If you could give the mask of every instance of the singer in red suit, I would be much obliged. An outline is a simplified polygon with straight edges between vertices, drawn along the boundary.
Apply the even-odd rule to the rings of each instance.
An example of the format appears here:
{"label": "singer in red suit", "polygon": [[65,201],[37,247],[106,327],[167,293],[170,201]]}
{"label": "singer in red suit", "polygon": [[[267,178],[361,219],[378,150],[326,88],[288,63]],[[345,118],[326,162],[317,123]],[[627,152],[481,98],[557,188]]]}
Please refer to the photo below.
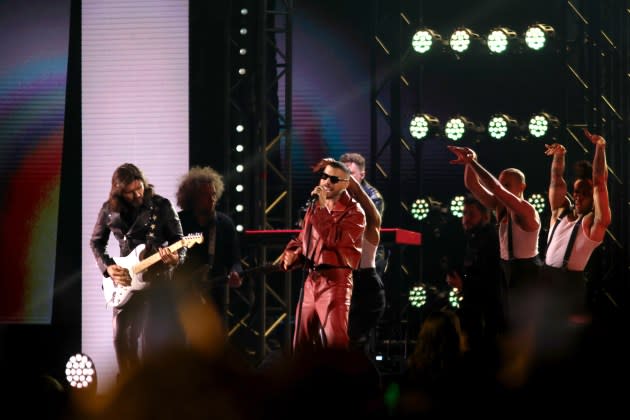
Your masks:
{"label": "singer in red suit", "polygon": [[296,309],[296,324],[293,343],[294,351],[311,351],[324,348],[336,348],[347,349],[349,344],[348,331],[348,317],[353,284],[352,271],[358,267],[362,250],[361,245],[366,222],[364,210],[346,191],[351,175],[349,169],[341,162],[328,158],[315,165],[322,168],[319,183],[311,193],[313,200],[305,215],[303,225],[298,237],[288,243],[282,255],[282,269],[289,270],[302,267],[307,274],[303,287],[301,298]]}

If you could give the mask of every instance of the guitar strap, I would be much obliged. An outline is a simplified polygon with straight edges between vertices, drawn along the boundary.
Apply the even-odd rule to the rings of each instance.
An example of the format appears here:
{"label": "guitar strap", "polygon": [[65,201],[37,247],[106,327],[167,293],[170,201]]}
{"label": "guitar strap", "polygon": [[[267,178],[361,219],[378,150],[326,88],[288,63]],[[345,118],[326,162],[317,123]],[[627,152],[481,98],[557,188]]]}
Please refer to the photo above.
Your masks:
{"label": "guitar strap", "polygon": [[213,265],[214,261],[216,246],[216,227],[217,221],[216,214],[214,214],[210,221],[208,233],[208,258],[209,272],[212,272]]}

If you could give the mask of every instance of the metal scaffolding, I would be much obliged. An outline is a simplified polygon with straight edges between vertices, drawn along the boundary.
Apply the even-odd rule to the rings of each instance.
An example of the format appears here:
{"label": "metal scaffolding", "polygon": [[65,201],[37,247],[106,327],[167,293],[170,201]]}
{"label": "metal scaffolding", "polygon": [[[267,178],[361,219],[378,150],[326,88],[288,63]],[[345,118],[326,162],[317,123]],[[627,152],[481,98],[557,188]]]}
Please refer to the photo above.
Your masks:
{"label": "metal scaffolding", "polygon": [[585,159],[592,159],[593,150],[592,145],[582,143],[581,127],[588,127],[607,138],[607,160],[609,173],[608,188],[613,219],[605,241],[599,248],[589,264],[594,272],[594,297],[598,303],[616,311],[627,303],[628,287],[629,254],[628,245],[630,234],[628,223],[629,203],[629,188],[628,184],[630,144],[630,20],[630,2],[610,0],[597,2],[582,0],[568,0],[566,4],[566,98],[566,137],[571,146],[582,151]]}
{"label": "metal scaffolding", "polygon": [[[236,187],[238,181],[245,191],[243,201],[247,207],[238,223],[244,227],[243,243],[248,246],[247,253],[251,258],[242,262],[246,265],[264,266],[280,253],[279,245],[266,241],[249,243],[247,230],[275,230],[289,227],[292,219],[291,198],[291,66],[292,36],[291,32],[293,0],[231,0],[230,5],[231,15],[228,57],[230,71],[226,122],[228,129],[242,125],[241,131],[233,129],[227,132],[228,152],[227,160],[244,166],[245,176],[233,177],[232,187]],[[254,361],[259,363],[266,358],[270,350],[289,348],[291,333],[291,278],[289,274],[282,276],[265,274],[253,280],[253,296],[247,296],[241,291],[233,289],[230,304],[229,336],[233,338],[237,337]],[[235,310],[243,301],[250,301],[249,310]],[[235,156],[235,149],[240,146],[246,151]]]}

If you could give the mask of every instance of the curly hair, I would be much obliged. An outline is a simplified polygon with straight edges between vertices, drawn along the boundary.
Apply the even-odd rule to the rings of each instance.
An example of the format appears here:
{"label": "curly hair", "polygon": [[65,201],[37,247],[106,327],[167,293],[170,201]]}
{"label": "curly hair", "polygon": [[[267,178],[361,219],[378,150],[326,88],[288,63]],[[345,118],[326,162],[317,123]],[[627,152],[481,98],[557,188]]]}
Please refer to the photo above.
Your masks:
{"label": "curly hair", "polygon": [[176,194],[177,204],[183,210],[190,210],[194,205],[194,201],[201,185],[211,184],[216,194],[216,201],[218,202],[224,191],[224,186],[223,177],[215,170],[209,166],[203,167],[195,166],[189,170],[187,174],[182,177]]}

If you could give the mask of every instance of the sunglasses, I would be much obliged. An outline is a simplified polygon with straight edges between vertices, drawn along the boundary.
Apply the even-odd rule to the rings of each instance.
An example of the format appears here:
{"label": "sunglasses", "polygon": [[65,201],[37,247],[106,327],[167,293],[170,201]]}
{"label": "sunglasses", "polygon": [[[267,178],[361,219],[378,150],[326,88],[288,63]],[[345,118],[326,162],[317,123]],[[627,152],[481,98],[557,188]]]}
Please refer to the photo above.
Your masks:
{"label": "sunglasses", "polygon": [[336,176],[327,174],[324,172],[323,171],[320,175],[320,177],[323,181],[324,180],[330,179],[330,181],[332,184],[336,184],[341,181],[349,181],[349,178],[347,178],[343,179]]}

